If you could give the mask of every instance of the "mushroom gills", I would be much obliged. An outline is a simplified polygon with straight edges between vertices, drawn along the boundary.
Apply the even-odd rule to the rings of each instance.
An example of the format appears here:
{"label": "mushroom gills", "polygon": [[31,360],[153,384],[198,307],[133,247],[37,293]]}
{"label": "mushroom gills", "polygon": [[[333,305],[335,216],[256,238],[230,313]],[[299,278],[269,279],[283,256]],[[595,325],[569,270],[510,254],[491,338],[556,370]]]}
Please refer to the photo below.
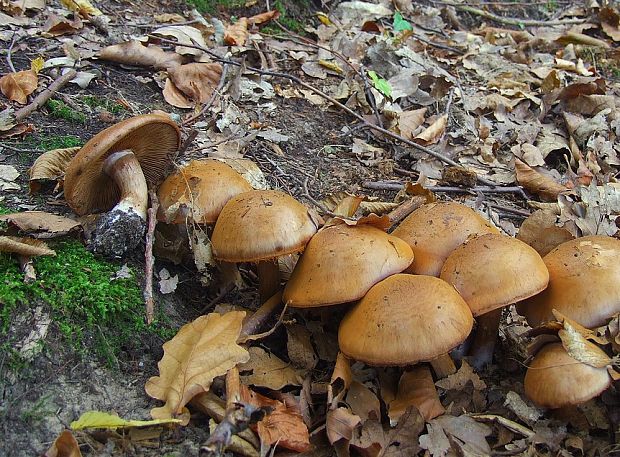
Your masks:
{"label": "mushroom gills", "polygon": [[137,246],[143,238],[146,228],[146,218],[148,202],[148,190],[147,183],[139,162],[131,150],[122,150],[112,154],[104,161],[103,170],[113,180],[120,190],[121,198],[114,208],[100,217],[92,234],[91,248],[94,252],[112,257],[120,257]]}

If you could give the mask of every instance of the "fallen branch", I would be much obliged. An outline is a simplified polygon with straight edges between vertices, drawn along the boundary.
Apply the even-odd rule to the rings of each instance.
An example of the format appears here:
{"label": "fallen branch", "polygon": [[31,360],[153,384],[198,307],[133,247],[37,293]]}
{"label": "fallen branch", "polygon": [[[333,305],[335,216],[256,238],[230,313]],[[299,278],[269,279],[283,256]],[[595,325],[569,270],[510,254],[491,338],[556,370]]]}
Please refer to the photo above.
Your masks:
{"label": "fallen branch", "polygon": [[483,17],[496,22],[520,27],[523,26],[552,26],[557,25],[580,24],[585,22],[585,19],[546,20],[537,20],[508,17],[504,17],[470,6],[452,2],[452,1],[443,0],[437,3],[454,7],[459,10]]}
{"label": "fallen branch", "polygon": [[[459,166],[458,163],[442,154],[405,138],[400,135],[376,125],[367,122],[362,116],[318,89],[304,82],[299,78],[289,74],[262,70],[257,68],[249,67],[245,70],[263,75],[279,78],[287,79],[316,94],[333,104],[357,119],[366,127],[406,144],[443,162],[455,166]],[[184,44],[183,46],[198,49],[213,57],[215,60],[237,66],[241,66],[241,63],[233,60],[223,58],[211,50],[197,45]],[[491,186],[495,186],[498,184],[477,174],[477,180],[484,184]],[[163,42],[178,44],[178,41],[163,38],[158,36],[152,36]]]}
{"label": "fallen branch", "polygon": [[419,208],[426,203],[426,197],[422,196],[415,196],[410,199],[404,202],[397,207],[388,214],[388,218],[389,218],[392,226],[396,225],[414,211]]}
{"label": "fallen branch", "polygon": [[151,204],[147,212],[148,218],[148,226],[146,235],[145,260],[145,283],[144,296],[146,312],[146,320],[147,324],[152,324],[154,317],[153,279],[154,256],[153,255],[154,233],[157,222],[157,218],[156,217],[159,206],[159,202],[155,191],[151,190],[149,193]]}
{"label": "fallen branch", "polygon": [[21,122],[31,114],[42,106],[50,99],[52,95],[63,87],[77,75],[77,73],[74,69],[70,69],[68,72],[58,78],[46,89],[37,95],[31,103],[18,110],[15,114],[15,122]]}
{"label": "fallen branch", "polygon": [[[479,186],[468,188],[463,187],[439,186],[429,186],[424,188],[433,192],[439,192],[474,193],[478,192],[487,193],[515,193],[523,195],[525,198],[525,194],[522,188],[517,186],[506,187],[484,186]],[[385,190],[398,191],[402,189],[405,183],[380,181],[376,182],[366,181],[362,183],[362,187],[375,190]]]}

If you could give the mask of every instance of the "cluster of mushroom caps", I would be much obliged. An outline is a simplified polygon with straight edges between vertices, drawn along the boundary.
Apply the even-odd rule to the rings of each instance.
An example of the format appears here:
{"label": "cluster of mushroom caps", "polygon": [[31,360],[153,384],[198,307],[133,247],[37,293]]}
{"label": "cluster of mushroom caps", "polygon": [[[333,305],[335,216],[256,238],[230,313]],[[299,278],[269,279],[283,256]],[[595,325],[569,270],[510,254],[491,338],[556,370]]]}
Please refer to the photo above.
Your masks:
{"label": "cluster of mushroom caps", "polygon": [[[214,224],[211,240],[214,257],[223,262],[256,262],[261,300],[266,301],[281,288],[277,257],[302,252],[281,297],[291,307],[310,308],[355,302],[340,323],[338,339],[341,351],[348,357],[376,366],[406,366],[429,361],[438,378],[456,371],[449,352],[466,341],[477,319],[471,354],[479,366],[491,360],[502,308],[520,302],[518,309],[533,327],[553,319],[554,308],[587,327],[597,326],[620,310],[620,266],[615,260],[620,253],[620,241],[606,236],[584,237],[564,243],[542,258],[532,247],[517,239],[502,234],[473,209],[457,203],[428,203],[412,213],[389,235],[384,228],[365,223],[349,224],[334,218],[322,226],[322,220],[291,196],[277,190],[255,190],[229,165],[212,160],[194,160],[167,177],[157,191],[162,204],[158,219],[171,223]],[[69,167],[65,182],[66,199],[78,214],[113,208],[99,226],[99,237],[118,236],[119,230],[109,230],[112,223],[128,219],[122,242],[143,237],[148,188],[160,180],[179,144],[178,128],[166,115],[141,115],[118,124],[131,134],[115,134],[108,128],[86,144]],[[559,342],[543,347],[535,357],[525,379],[526,394],[537,404],[551,408],[582,402],[596,396],[612,383],[607,371],[572,360]],[[82,192],[88,181],[97,191]],[[575,380],[588,378],[587,387]],[[152,141],[135,141],[146,135]],[[126,248],[112,250],[122,254]]]}

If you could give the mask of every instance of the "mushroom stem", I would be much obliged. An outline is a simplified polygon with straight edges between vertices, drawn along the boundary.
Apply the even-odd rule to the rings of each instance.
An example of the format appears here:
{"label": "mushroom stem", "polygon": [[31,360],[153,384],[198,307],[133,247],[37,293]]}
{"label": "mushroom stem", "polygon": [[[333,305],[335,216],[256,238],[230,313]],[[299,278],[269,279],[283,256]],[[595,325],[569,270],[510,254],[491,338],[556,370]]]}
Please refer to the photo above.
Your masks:
{"label": "mushroom stem", "polygon": [[265,302],[277,292],[280,286],[280,274],[278,265],[276,261],[261,261],[257,263],[257,269],[259,281],[259,294],[261,302]]}
{"label": "mushroom stem", "polygon": [[499,308],[481,315],[477,317],[477,325],[473,342],[470,351],[472,366],[477,369],[481,369],[485,366],[491,363],[493,355],[496,340],[498,335],[499,325],[501,318],[501,308]]}
{"label": "mushroom stem", "polygon": [[128,150],[123,150],[111,154],[103,163],[103,170],[113,180],[120,190],[120,200],[112,210],[100,217],[92,236],[91,247],[93,251],[108,257],[120,257],[137,246],[143,238],[146,228],[146,218],[148,203],[148,189],[145,177],[142,171],[140,164],[132,151]]}
{"label": "mushroom stem", "polygon": [[437,378],[437,379],[441,379],[453,374],[457,372],[456,367],[450,355],[448,354],[443,354],[437,358],[430,361],[430,363]]}
{"label": "mushroom stem", "polygon": [[111,177],[120,190],[121,198],[119,202],[112,211],[119,210],[126,212],[133,211],[146,220],[148,201],[148,190],[147,183],[141,168],[140,164],[134,154],[131,150],[122,150],[112,154],[103,162],[103,169],[107,175]]}

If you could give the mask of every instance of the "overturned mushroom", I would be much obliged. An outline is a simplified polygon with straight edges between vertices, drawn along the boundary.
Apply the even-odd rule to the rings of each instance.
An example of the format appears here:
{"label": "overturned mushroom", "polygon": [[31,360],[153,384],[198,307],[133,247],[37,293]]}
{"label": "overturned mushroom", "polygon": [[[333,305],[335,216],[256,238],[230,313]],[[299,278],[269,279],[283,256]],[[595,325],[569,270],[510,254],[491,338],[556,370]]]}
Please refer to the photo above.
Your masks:
{"label": "overturned mushroom", "polygon": [[73,210],[79,215],[109,211],[98,220],[92,236],[91,247],[95,252],[112,257],[119,257],[136,247],[142,239],[146,228],[146,212],[148,204],[148,187],[156,185],[163,178],[179,145],[180,137],[179,130],[175,123],[165,114],[148,114],[130,118],[100,132],[84,145],[69,165],[65,178],[64,186],[65,198]]}
{"label": "overturned mushroom", "polygon": [[16,254],[21,268],[25,275],[24,282],[30,282],[36,279],[36,274],[30,258],[35,256],[48,255],[56,256],[56,252],[48,247],[44,242],[34,238],[24,237],[4,236],[0,236],[0,252],[11,253]]}

